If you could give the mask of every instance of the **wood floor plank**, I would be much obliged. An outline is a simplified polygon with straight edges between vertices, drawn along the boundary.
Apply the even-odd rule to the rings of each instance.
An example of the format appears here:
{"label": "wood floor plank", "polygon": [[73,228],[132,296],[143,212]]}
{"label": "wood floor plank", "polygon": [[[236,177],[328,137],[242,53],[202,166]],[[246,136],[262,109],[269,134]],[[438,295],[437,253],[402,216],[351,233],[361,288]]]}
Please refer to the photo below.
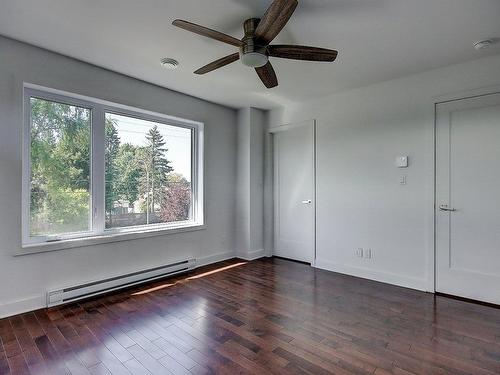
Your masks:
{"label": "wood floor plank", "polygon": [[[181,364],[173,357],[167,354],[167,355],[158,360],[165,367],[172,373],[178,375],[189,375],[191,374],[190,370],[189,370]],[[191,369],[198,365],[195,362],[194,365],[190,367],[192,368]]]}
{"label": "wood floor plank", "polygon": [[[10,372],[10,368],[7,357],[5,351],[1,350],[0,351],[0,374],[9,374]],[[1,340],[0,342],[1,344]]]}
{"label": "wood floor plank", "polygon": [[125,364],[124,365],[132,374],[137,375],[151,375],[151,372],[146,369],[137,359],[133,358],[123,363]]}
{"label": "wood floor plank", "polygon": [[152,356],[139,345],[135,345],[128,348],[131,353],[137,360],[143,366],[154,375],[163,375],[168,374],[172,375],[172,373],[165,367],[155,358]]}
{"label": "wood floor plank", "polygon": [[98,364],[93,366],[89,368],[89,372],[93,375],[112,375],[110,371],[108,370],[104,364],[100,363]]}
{"label": "wood floor plank", "polygon": [[14,375],[21,374],[31,374],[23,355],[21,354],[17,354],[17,355],[9,357],[8,360],[10,369],[10,373]]}
{"label": "wood floor plank", "polygon": [[487,375],[500,374],[500,309],[452,299],[311,268],[306,265],[275,258],[251,261],[231,260],[200,268],[194,272],[69,305],[27,313],[0,320],[0,374],[34,374],[38,375],[77,374],[147,374],[271,374],[286,375],[290,374],[451,375]]}

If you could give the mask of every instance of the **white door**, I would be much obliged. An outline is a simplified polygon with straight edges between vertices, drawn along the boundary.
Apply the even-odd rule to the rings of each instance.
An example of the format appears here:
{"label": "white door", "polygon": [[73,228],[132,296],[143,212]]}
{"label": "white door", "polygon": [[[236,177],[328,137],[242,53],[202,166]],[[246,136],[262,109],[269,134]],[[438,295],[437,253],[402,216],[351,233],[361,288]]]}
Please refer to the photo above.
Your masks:
{"label": "white door", "polygon": [[274,135],[274,225],[275,230],[274,241],[274,255],[309,263],[313,263],[314,259],[315,228],[315,199],[314,192],[315,170],[314,164],[315,158],[315,126],[313,122],[300,126],[277,132]]}
{"label": "white door", "polygon": [[440,292],[492,303],[500,304],[500,94],[496,94],[450,102],[437,105],[436,184],[436,290]]}

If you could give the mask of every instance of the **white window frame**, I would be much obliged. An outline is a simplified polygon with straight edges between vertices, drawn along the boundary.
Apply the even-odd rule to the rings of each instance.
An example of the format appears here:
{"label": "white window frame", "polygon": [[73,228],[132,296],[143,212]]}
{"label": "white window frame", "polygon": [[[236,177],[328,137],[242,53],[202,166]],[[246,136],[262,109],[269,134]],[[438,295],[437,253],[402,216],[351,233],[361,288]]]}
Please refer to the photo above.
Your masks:
{"label": "white window frame", "polygon": [[[98,99],[25,83],[23,95],[24,117],[23,142],[22,223],[22,245],[23,253],[56,250],[146,237],[186,231],[204,229],[204,155],[204,123],[180,118],[115,103]],[[191,163],[192,217],[189,221],[153,224],[118,228],[105,229],[105,117],[106,113],[116,114],[167,125],[189,129],[192,131],[191,156]],[[90,109],[91,113],[91,127],[90,218],[90,232],[72,233],[56,236],[30,236],[31,152],[31,108],[30,101],[32,97]]]}

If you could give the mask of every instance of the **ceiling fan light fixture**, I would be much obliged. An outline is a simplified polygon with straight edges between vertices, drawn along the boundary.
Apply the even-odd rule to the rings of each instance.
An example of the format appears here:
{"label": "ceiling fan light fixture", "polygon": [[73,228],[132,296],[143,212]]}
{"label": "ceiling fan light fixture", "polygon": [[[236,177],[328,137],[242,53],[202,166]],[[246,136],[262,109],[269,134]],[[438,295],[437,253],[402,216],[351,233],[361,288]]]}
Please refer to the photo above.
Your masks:
{"label": "ceiling fan light fixture", "polygon": [[240,57],[243,64],[249,67],[256,68],[266,65],[269,59],[267,55],[257,52],[250,52],[246,53],[242,53]]}

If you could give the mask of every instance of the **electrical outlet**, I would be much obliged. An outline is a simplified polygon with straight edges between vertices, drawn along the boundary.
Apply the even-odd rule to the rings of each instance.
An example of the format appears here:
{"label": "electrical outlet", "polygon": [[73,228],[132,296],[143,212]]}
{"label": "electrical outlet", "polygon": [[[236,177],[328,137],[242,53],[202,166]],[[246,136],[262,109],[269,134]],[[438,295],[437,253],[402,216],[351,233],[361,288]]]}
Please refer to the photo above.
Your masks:
{"label": "electrical outlet", "polygon": [[360,248],[356,249],[355,253],[358,257],[363,258],[363,248]]}

